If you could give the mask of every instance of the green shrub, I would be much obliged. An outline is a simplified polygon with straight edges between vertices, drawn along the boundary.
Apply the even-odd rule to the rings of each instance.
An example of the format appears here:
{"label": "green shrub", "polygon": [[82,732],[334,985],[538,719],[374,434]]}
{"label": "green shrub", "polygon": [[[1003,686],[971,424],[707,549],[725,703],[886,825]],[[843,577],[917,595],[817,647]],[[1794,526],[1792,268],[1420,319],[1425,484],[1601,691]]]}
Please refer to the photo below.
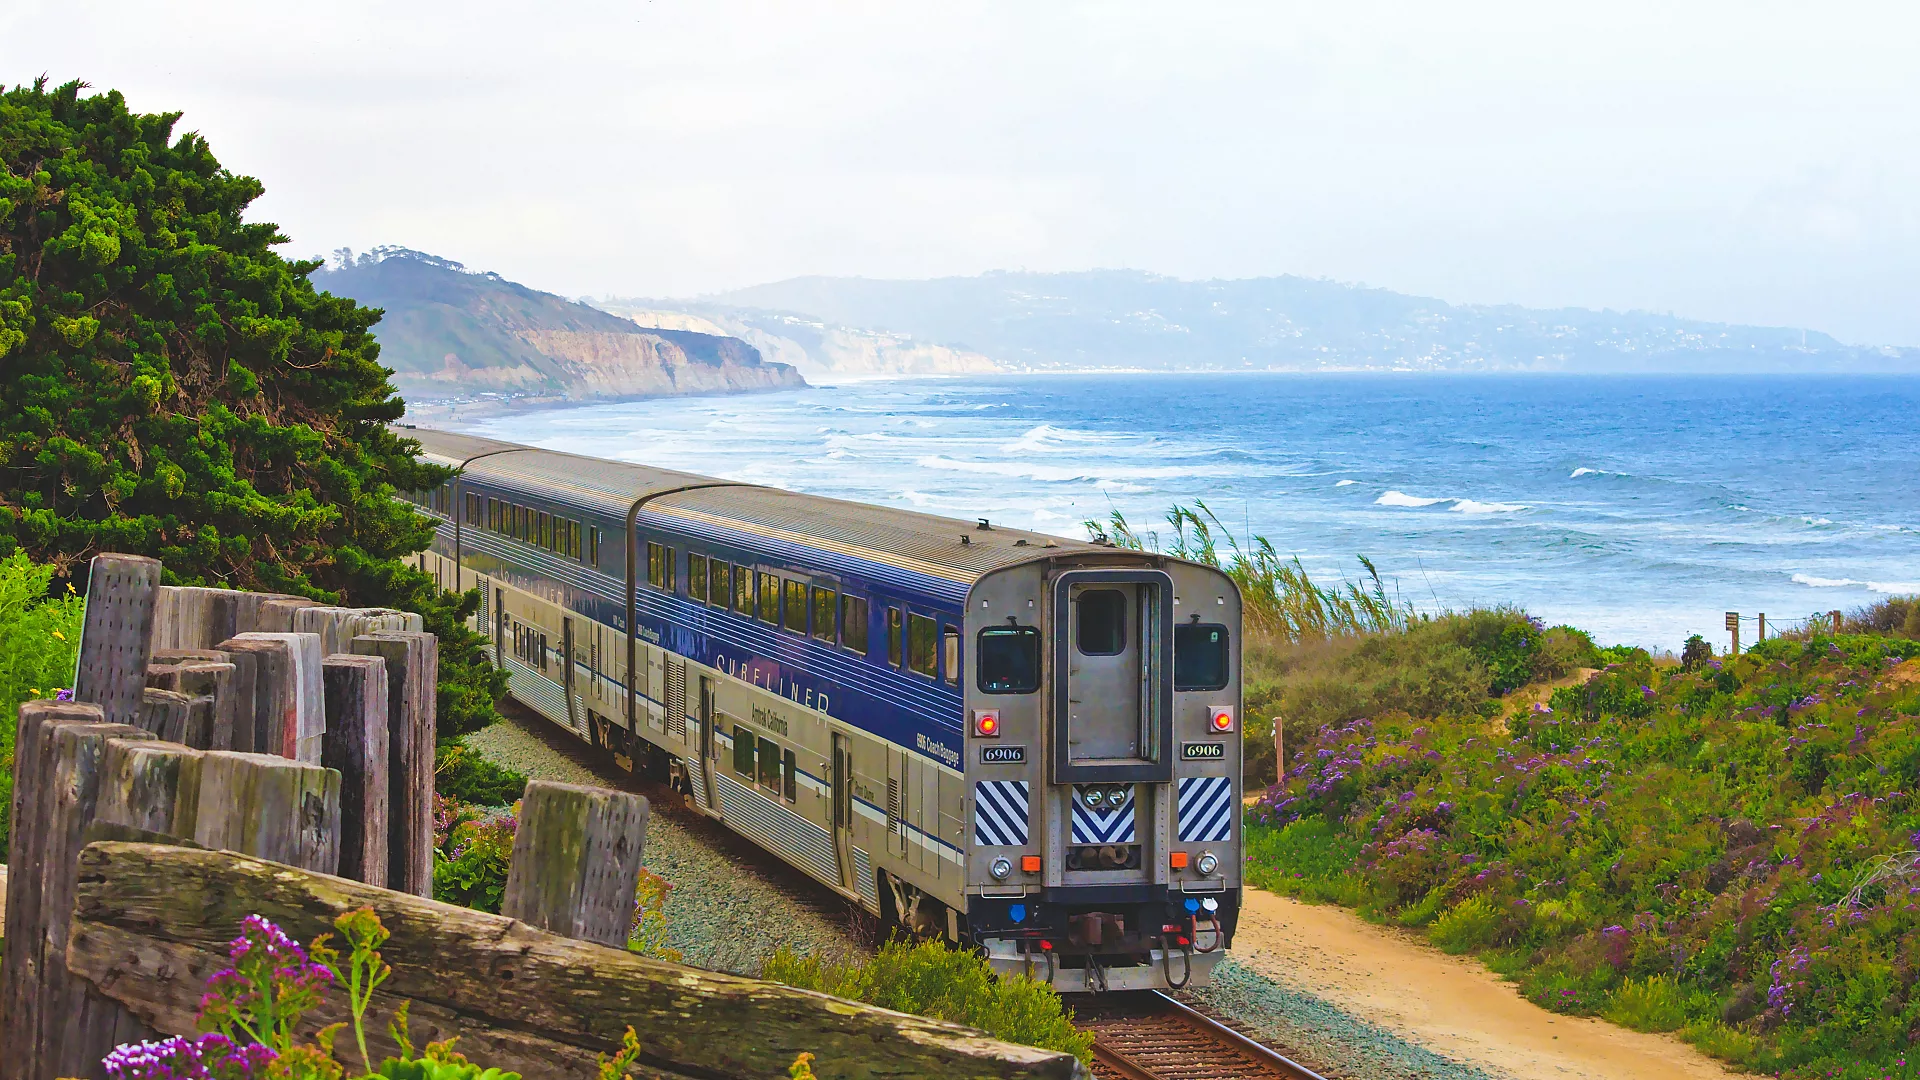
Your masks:
{"label": "green shrub", "polygon": [[1332,902],[1350,906],[1359,906],[1361,879],[1350,872],[1361,845],[1335,830],[1328,822],[1318,817],[1298,820],[1281,829],[1249,822],[1243,830],[1247,882],[1255,887],[1317,903]]}
{"label": "green shrub", "polygon": [[84,601],[68,587],[59,597],[49,598],[48,589],[55,568],[36,565],[19,551],[0,559],[0,864],[5,862],[8,851],[18,705],[27,700],[53,697],[59,689],[70,688],[84,614]]}
{"label": "green shrub", "polygon": [[1454,954],[1474,952],[1493,943],[1504,921],[1502,912],[1485,896],[1473,896],[1451,907],[1433,923],[1429,931],[1429,939],[1442,950]]}
{"label": "green shrub", "polygon": [[433,895],[436,900],[499,914],[510,867],[517,822],[516,811],[442,805],[436,816],[436,847],[433,872]]}
{"label": "green shrub", "polygon": [[1091,1061],[1092,1034],[1075,1028],[1058,995],[1047,985],[1022,976],[996,978],[984,958],[970,951],[952,949],[937,941],[914,943],[895,938],[884,945],[872,959],[847,966],[827,965],[816,957],[801,957],[783,946],[765,961],[762,978],[896,1010],[971,1026],[1006,1041],[1074,1054],[1083,1062]]}
{"label": "green shrub", "polygon": [[435,790],[440,796],[458,803],[495,807],[507,806],[519,801],[528,782],[525,775],[492,762],[475,752],[460,739],[443,739],[436,745]]}
{"label": "green shrub", "polygon": [[1625,981],[1613,991],[1603,1015],[1609,1021],[1640,1031],[1665,1032],[1677,1030],[1687,1023],[1686,991],[1668,975],[1653,975],[1642,979]]}

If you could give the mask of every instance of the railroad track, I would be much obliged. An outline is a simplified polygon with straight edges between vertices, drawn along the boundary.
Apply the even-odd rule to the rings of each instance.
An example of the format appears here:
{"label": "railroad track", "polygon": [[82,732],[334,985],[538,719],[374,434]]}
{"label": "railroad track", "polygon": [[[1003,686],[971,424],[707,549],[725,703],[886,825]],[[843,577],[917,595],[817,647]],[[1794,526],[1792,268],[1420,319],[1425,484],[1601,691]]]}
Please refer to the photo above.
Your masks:
{"label": "railroad track", "polygon": [[1163,993],[1152,991],[1114,992],[1074,1001],[1076,1025],[1095,1032],[1094,1074],[1102,1080],[1324,1080],[1318,1074]]}

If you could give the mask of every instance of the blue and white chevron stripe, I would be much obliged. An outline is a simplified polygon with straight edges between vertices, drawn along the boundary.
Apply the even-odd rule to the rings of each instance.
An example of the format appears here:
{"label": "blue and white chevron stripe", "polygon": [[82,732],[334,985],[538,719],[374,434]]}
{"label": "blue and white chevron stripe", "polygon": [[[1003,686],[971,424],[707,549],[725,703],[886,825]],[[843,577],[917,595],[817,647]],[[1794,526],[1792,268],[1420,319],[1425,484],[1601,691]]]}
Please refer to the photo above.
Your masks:
{"label": "blue and white chevron stripe", "polygon": [[974,784],[974,841],[977,846],[1023,846],[1028,843],[1030,810],[1029,783],[1025,781],[983,781]]}
{"label": "blue and white chevron stripe", "polygon": [[1075,801],[1072,808],[1072,843],[1077,844],[1127,844],[1136,842],[1136,817],[1134,800],[1130,794],[1120,807],[1108,810],[1089,810]]}
{"label": "blue and white chevron stripe", "polygon": [[1224,842],[1230,838],[1233,809],[1233,797],[1231,777],[1187,777],[1179,780],[1177,793],[1178,839],[1184,843]]}

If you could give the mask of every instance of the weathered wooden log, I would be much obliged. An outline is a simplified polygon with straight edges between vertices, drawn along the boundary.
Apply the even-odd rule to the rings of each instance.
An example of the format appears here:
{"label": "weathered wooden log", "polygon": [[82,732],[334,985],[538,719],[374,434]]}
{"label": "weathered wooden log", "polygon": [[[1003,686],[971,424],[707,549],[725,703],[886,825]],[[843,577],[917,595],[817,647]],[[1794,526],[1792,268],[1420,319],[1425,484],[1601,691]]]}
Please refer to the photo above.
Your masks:
{"label": "weathered wooden log", "polygon": [[602,788],[537,780],[530,782],[523,797],[510,868],[502,902],[502,913],[543,930],[615,947],[624,946],[630,932],[649,812],[647,800],[639,795]]}
{"label": "weathered wooden log", "polygon": [[106,744],[112,738],[149,739],[149,733],[129,725],[98,722],[99,710],[57,703],[31,702],[22,705],[15,759],[16,797],[10,855],[15,875],[9,884],[7,947],[0,969],[4,985],[5,1044],[0,1056],[0,1074],[11,1080],[48,1080],[69,1073],[62,1053],[68,1021],[84,1016],[97,1024],[104,1015],[109,1028],[118,1009],[98,1000],[88,1003],[86,986],[70,977],[65,959],[76,864],[85,831],[95,816]]}
{"label": "weathered wooden log", "polygon": [[388,678],[389,868],[386,887],[420,896],[431,896],[433,856],[433,799],[438,641],[433,634],[402,631],[359,636],[351,642],[352,652],[383,658]]}
{"label": "weathered wooden log", "polygon": [[405,630],[407,622],[405,613],[385,608],[352,608],[316,606],[295,611],[293,621],[293,631],[321,634],[323,649],[326,655],[349,652],[351,641],[356,637],[373,633]]}
{"label": "weathered wooden log", "polygon": [[234,727],[241,714],[241,704],[237,688],[238,673],[236,665],[230,661],[183,660],[170,665],[163,662],[170,658],[157,657],[149,669],[149,686],[210,699],[210,707],[203,717],[196,713],[190,716],[186,734],[178,741],[197,749],[232,749]]}
{"label": "weathered wooden log", "polygon": [[143,691],[143,710],[138,726],[160,738],[172,742],[184,742],[192,696],[174,691],[149,687]]}
{"label": "weathered wooden log", "polygon": [[221,642],[221,650],[255,655],[255,701],[252,745],[254,752],[273,753],[312,764],[319,764],[325,720],[320,639],[315,634],[247,632]]}
{"label": "weathered wooden log", "polygon": [[200,770],[200,795],[192,839],[204,847],[241,853],[323,873],[334,873],[339,866],[340,776],[337,771],[276,756],[215,751],[204,754]]}
{"label": "weathered wooden log", "polygon": [[[259,913],[303,941],[328,931],[335,916],[362,906],[374,909],[393,936],[381,949],[394,972],[375,999],[367,1030],[376,1056],[393,1050],[380,1033],[400,998],[411,999],[416,1038],[461,1034],[460,1050],[477,1060],[539,1077],[592,1078],[594,1054],[613,1049],[630,1023],[641,1037],[643,1066],[702,1077],[778,1077],[802,1050],[817,1054],[813,1069],[823,1078],[1085,1077],[1072,1056],[997,1042],[969,1029],[773,984],[693,969],[547,933],[506,918],[218,852],[103,841],[83,852],[69,957],[73,967],[163,1033],[190,1032],[204,977],[226,965],[225,947],[246,915]],[[317,1025],[336,1017],[323,1011],[311,1018]]]}
{"label": "weathered wooden log", "polygon": [[304,608],[317,606],[314,601],[291,596],[276,596],[265,601],[260,605],[254,617],[255,629],[249,632],[276,633],[293,633],[295,613]]}
{"label": "weathered wooden log", "polygon": [[107,722],[138,724],[144,709],[142,695],[150,655],[155,606],[162,565],[155,559],[132,555],[104,554],[93,557],[90,565],[86,608],[73,689],[74,700],[101,705]]}
{"label": "weathered wooden log", "polygon": [[176,743],[151,740],[112,739],[107,743],[102,768],[101,789],[94,822],[121,825],[156,834],[188,840],[194,838],[200,801],[202,752]]}
{"label": "weathered wooden log", "polygon": [[323,660],[326,720],[322,762],[341,775],[340,876],[383,887],[387,884],[389,865],[389,753],[388,688],[384,661],[380,656],[337,654]]}

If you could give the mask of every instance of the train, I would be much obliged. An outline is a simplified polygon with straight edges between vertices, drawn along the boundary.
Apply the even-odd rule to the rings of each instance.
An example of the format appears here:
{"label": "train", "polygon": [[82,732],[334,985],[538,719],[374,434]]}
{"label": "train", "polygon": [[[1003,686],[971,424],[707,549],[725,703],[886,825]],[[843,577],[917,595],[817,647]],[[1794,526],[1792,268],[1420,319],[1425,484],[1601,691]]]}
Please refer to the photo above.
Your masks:
{"label": "train", "polygon": [[422,459],[452,470],[442,487],[402,495],[435,523],[435,540],[417,564],[451,591],[480,590],[474,628],[489,637],[513,697],[627,769],[675,786],[689,804],[877,917],[893,930],[981,950],[997,973],[1027,975],[1070,993],[1203,986],[1233,938],[1241,897],[1241,597],[1221,570],[1156,553],[677,472],[402,424]]}

